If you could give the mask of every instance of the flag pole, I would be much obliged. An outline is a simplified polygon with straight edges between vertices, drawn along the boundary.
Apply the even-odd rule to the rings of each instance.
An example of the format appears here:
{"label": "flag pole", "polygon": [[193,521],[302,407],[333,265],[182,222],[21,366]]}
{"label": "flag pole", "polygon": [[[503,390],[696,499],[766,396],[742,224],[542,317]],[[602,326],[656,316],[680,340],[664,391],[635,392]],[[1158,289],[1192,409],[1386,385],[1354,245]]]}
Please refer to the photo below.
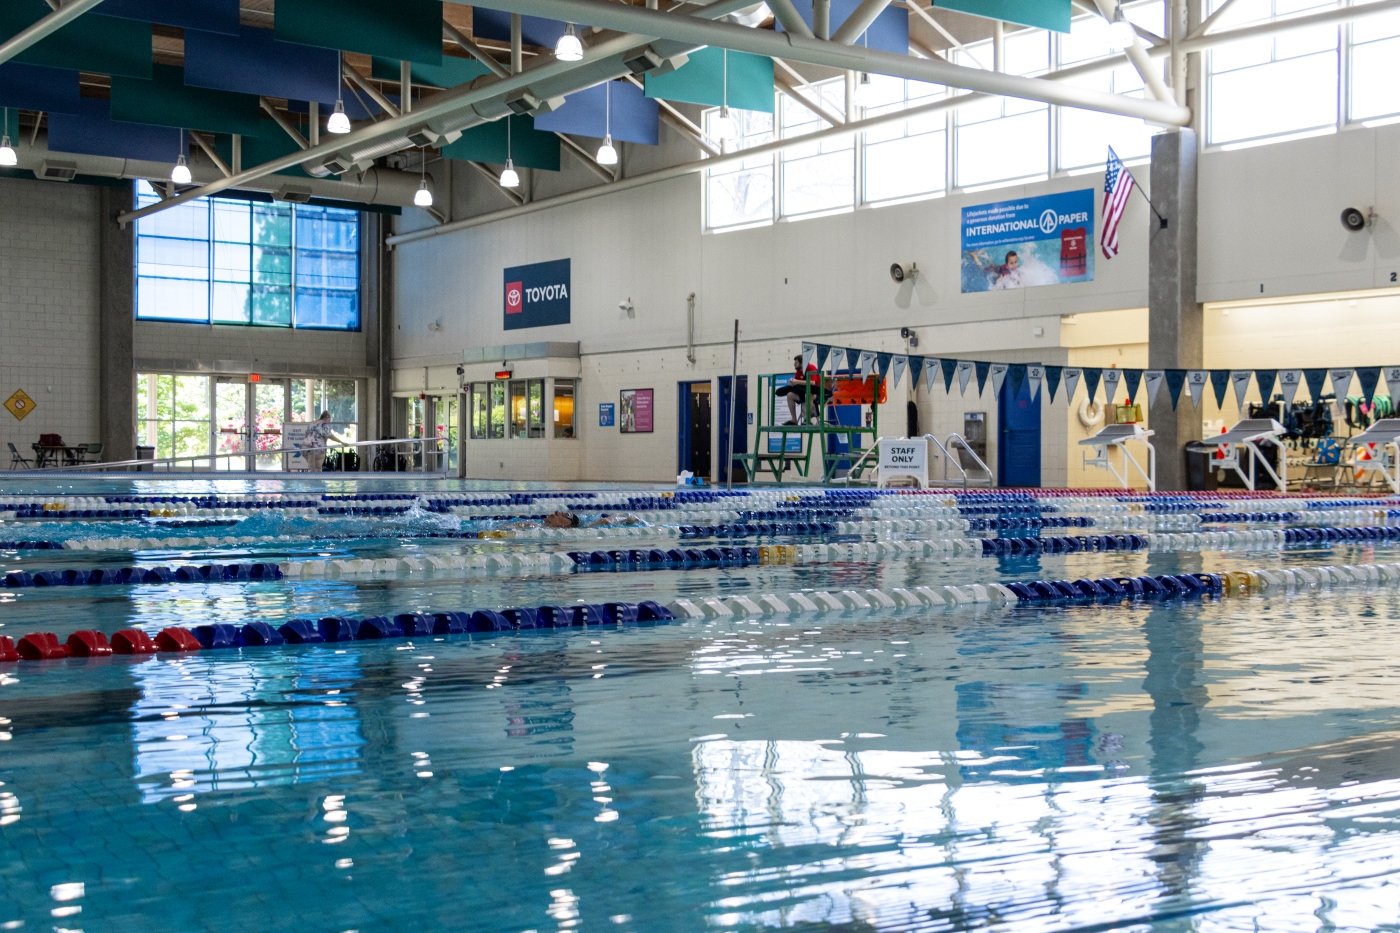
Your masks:
{"label": "flag pole", "polygon": [[1150,198],[1143,189],[1140,183],[1137,183],[1136,179],[1131,170],[1124,166],[1122,170],[1126,172],[1133,178],[1134,184],[1134,188],[1139,191],[1149,207],[1159,220],[1159,229],[1165,229],[1168,227],[1168,220],[1155,206]]}

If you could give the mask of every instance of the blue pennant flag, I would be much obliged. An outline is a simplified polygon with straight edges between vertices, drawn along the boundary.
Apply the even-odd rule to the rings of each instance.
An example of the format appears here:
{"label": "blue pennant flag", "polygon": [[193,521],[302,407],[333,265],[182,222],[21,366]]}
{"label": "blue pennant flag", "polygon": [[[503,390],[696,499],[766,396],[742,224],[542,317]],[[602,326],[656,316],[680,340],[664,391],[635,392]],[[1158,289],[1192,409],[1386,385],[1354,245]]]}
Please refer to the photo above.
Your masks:
{"label": "blue pennant flag", "polygon": [[918,356],[909,356],[908,363],[911,382],[912,387],[917,390],[921,374],[923,369],[925,358]]}
{"label": "blue pennant flag", "polygon": [[1366,402],[1371,403],[1380,374],[1380,367],[1357,367],[1355,371]]}
{"label": "blue pennant flag", "polygon": [[990,370],[991,362],[986,362],[974,361],[975,370],[979,396],[983,394],[986,380]]}
{"label": "blue pennant flag", "polygon": [[1256,382],[1263,402],[1266,407],[1269,403],[1277,376],[1277,370],[1271,369],[1269,370],[1256,370],[1255,373]]}
{"label": "blue pennant flag", "polygon": [[1123,375],[1126,393],[1129,404],[1133,403],[1141,382],[1143,370],[1139,369],[1123,369]]}
{"label": "blue pennant flag", "polygon": [[855,348],[847,348],[845,351],[848,371],[854,375],[858,369],[861,351]]}
{"label": "blue pennant flag", "polygon": [[815,362],[818,372],[823,371],[832,348],[827,345],[817,344]]}
{"label": "blue pennant flag", "polygon": [[1046,365],[1045,369],[1046,373],[1045,378],[1049,393],[1049,399],[1052,404],[1055,398],[1056,392],[1060,384],[1063,366]]}
{"label": "blue pennant flag", "polygon": [[1305,369],[1303,374],[1310,393],[1310,397],[1313,402],[1317,402],[1323,393],[1323,389],[1327,376],[1327,368]]}
{"label": "blue pennant flag", "polygon": [[877,352],[876,357],[876,369],[879,380],[877,384],[881,384],[885,381],[886,375],[890,367],[893,354],[889,352]]}
{"label": "blue pennant flag", "polygon": [[1209,373],[1211,382],[1216,396],[1217,406],[1223,408],[1225,396],[1230,380],[1230,370],[1210,370]]}
{"label": "blue pennant flag", "polygon": [[1086,389],[1090,404],[1094,403],[1097,390],[1102,377],[1103,368],[1099,367],[1094,368],[1086,367],[1083,369]]}
{"label": "blue pennant flag", "polygon": [[952,382],[957,370],[958,360],[945,358],[941,360],[941,365],[945,383],[945,391],[950,394]]}
{"label": "blue pennant flag", "polygon": [[1166,369],[1165,374],[1165,380],[1169,390],[1172,408],[1176,410],[1181,393],[1186,381],[1186,369]]}
{"label": "blue pennant flag", "polygon": [[1009,381],[1010,399],[1014,400],[1018,397],[1020,389],[1026,378],[1027,368],[1025,364],[1012,364],[1009,368],[1007,375]]}

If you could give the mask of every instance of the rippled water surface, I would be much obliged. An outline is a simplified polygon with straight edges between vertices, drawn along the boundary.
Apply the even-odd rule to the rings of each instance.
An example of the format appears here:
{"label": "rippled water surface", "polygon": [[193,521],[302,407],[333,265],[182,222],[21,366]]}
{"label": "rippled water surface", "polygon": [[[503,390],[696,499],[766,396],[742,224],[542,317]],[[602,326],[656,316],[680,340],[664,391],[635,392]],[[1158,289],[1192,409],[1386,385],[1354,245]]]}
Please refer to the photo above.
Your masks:
{"label": "rippled water surface", "polygon": [[[23,665],[0,672],[0,915],[5,929],[236,931],[873,930],[1141,931],[1400,930],[1400,631],[1393,591],[1320,594],[1171,604],[960,613],[909,611],[545,632]],[[175,624],[599,599],[945,583],[1391,559],[1400,553],[1362,549],[1274,554],[1080,554],[1005,561],[967,559],[459,581],[276,582],[28,591],[2,596],[3,633]],[[453,546],[377,539],[356,551]],[[26,555],[24,563],[60,566],[73,555]]]}

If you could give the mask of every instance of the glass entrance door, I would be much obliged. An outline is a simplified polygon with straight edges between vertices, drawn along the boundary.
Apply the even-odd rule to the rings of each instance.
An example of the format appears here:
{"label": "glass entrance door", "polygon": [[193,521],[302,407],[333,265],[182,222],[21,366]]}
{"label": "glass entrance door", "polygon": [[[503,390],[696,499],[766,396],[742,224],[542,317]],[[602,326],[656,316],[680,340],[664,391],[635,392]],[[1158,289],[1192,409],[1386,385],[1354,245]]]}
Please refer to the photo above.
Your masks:
{"label": "glass entrance door", "polygon": [[258,453],[256,459],[256,469],[282,471],[286,469],[285,459],[287,455],[279,453],[263,453],[267,451],[280,451],[283,447],[283,426],[286,415],[288,394],[286,381],[274,380],[253,383],[253,423],[255,427],[254,448]]}
{"label": "glass entrance door", "polygon": [[441,442],[438,447],[438,454],[435,460],[437,468],[455,472],[458,460],[458,395],[436,397],[434,409],[436,423],[435,435]]}
{"label": "glass entrance door", "polygon": [[[215,387],[215,452],[220,455],[246,453],[249,449],[248,417],[249,407],[249,386],[245,380],[218,378]],[[214,462],[215,470],[226,471],[246,471],[249,467],[246,457],[221,457]]]}

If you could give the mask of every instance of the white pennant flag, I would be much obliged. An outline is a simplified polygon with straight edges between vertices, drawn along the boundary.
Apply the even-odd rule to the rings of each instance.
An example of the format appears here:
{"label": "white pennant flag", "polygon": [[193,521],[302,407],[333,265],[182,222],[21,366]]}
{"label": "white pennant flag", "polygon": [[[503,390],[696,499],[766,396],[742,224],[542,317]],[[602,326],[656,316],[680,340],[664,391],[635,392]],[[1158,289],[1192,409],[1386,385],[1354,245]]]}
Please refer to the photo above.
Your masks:
{"label": "white pennant flag", "polygon": [[804,372],[811,363],[816,351],[816,347],[815,343],[810,343],[804,342],[802,345],[802,365]]}
{"label": "white pennant flag", "polygon": [[1062,382],[1066,404],[1071,404],[1083,372],[1082,368],[1064,368],[1062,371]]}
{"label": "white pennant flag", "polygon": [[[1279,370],[1278,376],[1280,389],[1284,397],[1285,406],[1291,407],[1299,388],[1303,381],[1303,370],[1299,369]],[[1395,371],[1400,375],[1400,370]]]}
{"label": "white pennant flag", "polygon": [[1026,376],[1029,385],[1028,390],[1033,402],[1040,392],[1045,372],[1044,367],[1039,365],[1028,365]]}
{"label": "white pennant flag", "polygon": [[1334,369],[1329,371],[1331,378],[1333,391],[1335,395],[1335,406],[1338,418],[1345,418],[1346,399],[1354,373],[1353,369]]}
{"label": "white pennant flag", "polygon": [[1237,407],[1242,418],[1246,414],[1245,397],[1249,389],[1249,385],[1254,373],[1250,370],[1236,370],[1230,372],[1230,379],[1233,386],[1237,402]]}
{"label": "white pennant flag", "polygon": [[991,383],[993,388],[993,398],[999,397],[1007,373],[1009,368],[1009,364],[997,363],[992,363],[989,370]]}
{"label": "white pennant flag", "polygon": [[858,366],[858,374],[862,379],[867,377],[871,374],[876,359],[876,355],[875,351],[861,351]]}
{"label": "white pennant flag", "polygon": [[941,376],[941,360],[929,358],[925,360],[924,369],[924,374],[927,391],[931,392],[934,388],[935,378]]}
{"label": "white pennant flag", "polygon": [[908,357],[905,355],[896,355],[892,357],[892,375],[894,388],[898,387],[903,373],[908,363]]}
{"label": "white pennant flag", "polygon": [[957,372],[960,388],[960,393],[965,396],[968,383],[974,367],[973,363],[969,361],[958,361],[957,368]]}
{"label": "white pennant flag", "polygon": [[1115,368],[1107,368],[1103,370],[1102,381],[1105,402],[1111,406],[1116,405],[1117,390],[1123,373]]}
{"label": "white pennant flag", "polygon": [[1392,408],[1400,407],[1400,367],[1383,367],[1383,377],[1388,388],[1388,392],[1391,398],[1392,404]]}
{"label": "white pennant flag", "polygon": [[1144,380],[1146,387],[1148,399],[1148,405],[1149,411],[1155,404],[1155,400],[1159,390],[1164,382],[1165,374],[1163,370],[1146,370],[1144,373]]}
{"label": "white pennant flag", "polygon": [[1202,395],[1209,378],[1208,370],[1189,370],[1186,375],[1186,383],[1195,407],[1199,409]]}

